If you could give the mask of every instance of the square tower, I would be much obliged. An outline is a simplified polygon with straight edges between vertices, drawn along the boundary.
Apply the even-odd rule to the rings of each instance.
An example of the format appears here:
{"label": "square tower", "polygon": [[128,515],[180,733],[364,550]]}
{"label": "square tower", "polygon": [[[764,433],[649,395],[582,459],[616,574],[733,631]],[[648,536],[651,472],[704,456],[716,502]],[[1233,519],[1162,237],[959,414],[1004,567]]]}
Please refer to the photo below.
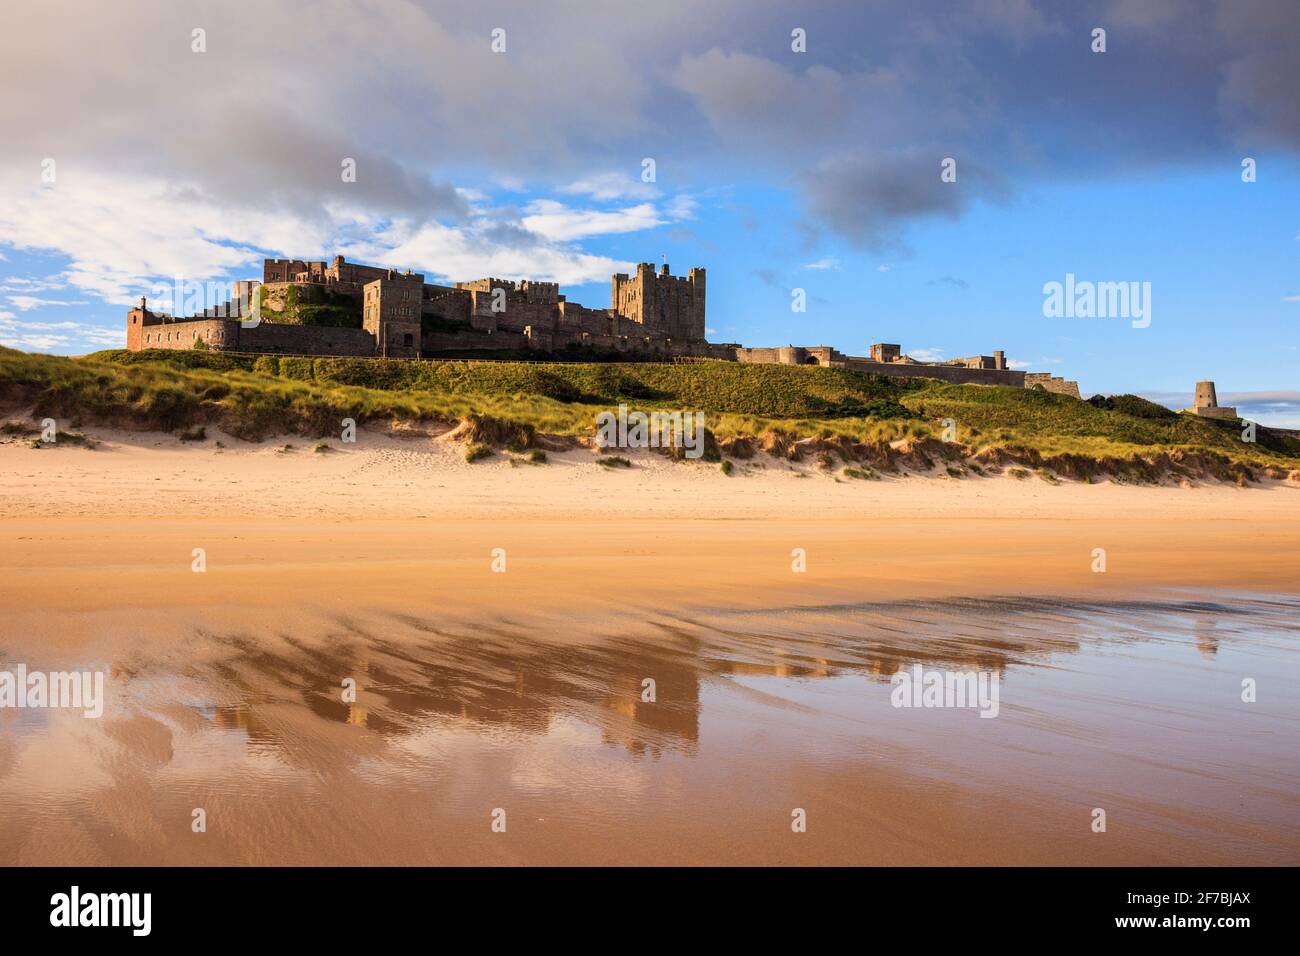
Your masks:
{"label": "square tower", "polygon": [[421,321],[423,286],[423,275],[390,271],[385,276],[366,283],[363,287],[363,328],[375,338],[377,356],[385,357],[419,358],[421,345]]}
{"label": "square tower", "polygon": [[620,316],[643,325],[646,329],[684,342],[703,342],[705,338],[705,269],[691,268],[686,277],[672,276],[666,262],[657,276],[651,263],[639,263],[635,276],[620,273],[612,276],[611,295],[611,310]]}

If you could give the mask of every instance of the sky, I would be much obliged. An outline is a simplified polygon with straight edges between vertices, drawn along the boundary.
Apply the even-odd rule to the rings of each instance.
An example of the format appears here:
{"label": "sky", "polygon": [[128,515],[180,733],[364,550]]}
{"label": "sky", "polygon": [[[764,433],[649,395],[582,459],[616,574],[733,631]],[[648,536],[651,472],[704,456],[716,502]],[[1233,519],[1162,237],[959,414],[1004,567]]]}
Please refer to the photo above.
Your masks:
{"label": "sky", "polygon": [[[610,275],[642,261],[708,269],[708,339],[754,346],[827,345],[858,356],[879,340],[926,360],[1005,351],[1012,366],[1077,379],[1084,394],[1135,392],[1181,408],[1198,379],[1215,379],[1221,401],[1264,423],[1300,427],[1300,8],[1296,0],[977,0],[784,3],[759,0],[503,3],[325,0],[312,4],[148,0],[102,5],[47,0],[22,7],[23,29],[0,34],[0,342],[29,351],[75,354],[124,345],[125,308],[177,279],[201,282],[260,277],[262,256],[348,259],[422,271],[431,282],[494,277],[559,281],[570,300],[607,308]],[[1075,283],[1136,283],[1143,316],[1047,315],[1045,286]]]}

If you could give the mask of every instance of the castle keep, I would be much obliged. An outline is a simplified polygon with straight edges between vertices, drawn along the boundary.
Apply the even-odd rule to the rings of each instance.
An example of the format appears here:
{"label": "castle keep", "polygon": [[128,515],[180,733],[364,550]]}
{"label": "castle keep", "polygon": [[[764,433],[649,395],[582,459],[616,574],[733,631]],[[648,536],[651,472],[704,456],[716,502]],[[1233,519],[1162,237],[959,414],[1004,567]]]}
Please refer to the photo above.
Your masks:
{"label": "castle keep", "polygon": [[684,277],[671,275],[668,265],[639,264],[634,275],[612,275],[610,308],[596,310],[567,300],[555,282],[485,278],[445,285],[426,282],[423,274],[352,263],[337,255],[330,261],[264,259],[262,280],[233,283],[231,300],[190,317],[177,317],[150,310],[145,300],[127,313],[127,347],[131,350],[204,348],[227,351],[296,355],[413,358],[441,356],[516,357],[523,354],[597,360],[619,353],[647,362],[692,358],[849,368],[888,376],[935,378],[950,382],[1035,388],[1080,397],[1077,383],[1042,373],[1029,373],[1009,368],[1002,352],[940,362],[920,362],[903,353],[898,344],[876,343],[867,357],[849,356],[827,346],[756,348],[710,343],[705,339],[705,269],[692,267]]}

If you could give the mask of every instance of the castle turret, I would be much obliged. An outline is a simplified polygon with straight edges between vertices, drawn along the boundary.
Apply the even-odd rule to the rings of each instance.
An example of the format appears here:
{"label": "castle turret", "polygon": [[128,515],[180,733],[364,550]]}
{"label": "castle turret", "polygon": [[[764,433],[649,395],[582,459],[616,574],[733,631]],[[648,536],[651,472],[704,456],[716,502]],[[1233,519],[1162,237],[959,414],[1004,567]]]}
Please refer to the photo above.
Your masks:
{"label": "castle turret", "polygon": [[1215,382],[1208,380],[1203,380],[1196,383],[1193,406],[1187,410],[1193,414],[1203,417],[1222,419],[1234,419],[1238,418],[1237,408],[1233,407],[1218,406]]}

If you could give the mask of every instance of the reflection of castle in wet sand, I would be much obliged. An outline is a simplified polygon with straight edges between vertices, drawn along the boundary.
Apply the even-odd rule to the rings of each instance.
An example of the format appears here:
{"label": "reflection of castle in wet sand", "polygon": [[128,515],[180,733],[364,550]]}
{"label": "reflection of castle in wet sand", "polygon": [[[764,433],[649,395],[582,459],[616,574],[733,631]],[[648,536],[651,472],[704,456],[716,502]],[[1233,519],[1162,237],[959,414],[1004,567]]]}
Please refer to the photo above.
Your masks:
{"label": "reflection of castle in wet sand", "polygon": [[[547,734],[558,717],[573,717],[599,728],[601,739],[632,754],[656,756],[671,749],[693,755],[700,740],[702,687],[706,682],[739,678],[819,679],[854,673],[880,684],[911,664],[1001,674],[1011,665],[1041,662],[1051,655],[1076,653],[1085,640],[1140,641],[1150,637],[1146,616],[1194,614],[1192,642],[1201,655],[1213,659],[1220,643],[1214,611],[1204,606],[1140,604],[1130,609],[1132,624],[1108,623],[1104,633],[1095,632],[1088,616],[1105,607],[1008,598],[1000,601],[905,602],[776,612],[714,612],[689,621],[663,618],[620,635],[579,644],[536,637],[536,628],[504,623],[458,632],[409,618],[397,623],[409,633],[382,638],[349,622],[323,649],[289,642],[277,653],[238,636],[223,640],[235,656],[221,667],[222,677],[241,702],[215,708],[214,726],[245,732],[251,744],[275,745],[274,724],[259,717],[261,708],[304,699],[314,715],[389,738],[408,735],[445,721],[530,735]],[[340,676],[352,676],[358,688],[355,702],[343,702]],[[644,700],[645,678],[655,681],[654,700]]]}
{"label": "reflection of castle in wet sand", "polygon": [[[13,857],[27,845],[57,848],[60,860],[118,863],[365,864],[775,862],[896,863],[989,863],[989,846],[970,834],[999,832],[1008,817],[1018,821],[1003,859],[1047,864],[1074,854],[1090,864],[1225,862],[1286,863],[1298,848],[1294,727],[1300,726],[1300,603],[1288,594],[1197,600],[1083,602],[1047,599],[905,601],[784,609],[690,611],[519,611],[485,626],[481,612],[298,617],[279,627],[161,640],[114,663],[116,693],[130,705],[99,721],[0,720],[15,760],[0,792],[13,824],[0,838]],[[890,677],[917,668],[999,678],[997,720],[961,703],[900,708]],[[1123,814],[1123,839],[1096,841],[1078,823],[1081,792]],[[791,806],[806,807],[820,825],[792,845],[786,836]],[[502,840],[487,828],[492,807],[509,807],[512,839]],[[189,840],[189,806],[209,811],[208,837]],[[1243,673],[1268,679],[1257,703],[1240,695]],[[83,829],[87,805],[127,826]],[[32,767],[73,766],[77,772],[42,778]],[[354,702],[343,694],[348,678],[357,681]]]}

